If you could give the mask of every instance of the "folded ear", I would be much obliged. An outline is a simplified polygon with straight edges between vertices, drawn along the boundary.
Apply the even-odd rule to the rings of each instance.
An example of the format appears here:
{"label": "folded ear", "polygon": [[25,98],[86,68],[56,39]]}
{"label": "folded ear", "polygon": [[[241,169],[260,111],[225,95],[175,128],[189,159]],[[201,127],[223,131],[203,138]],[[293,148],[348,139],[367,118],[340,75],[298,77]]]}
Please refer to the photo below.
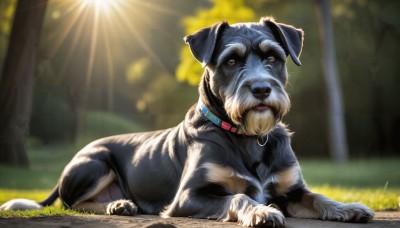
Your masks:
{"label": "folded ear", "polygon": [[264,26],[269,27],[282,45],[285,50],[291,57],[294,63],[299,66],[301,65],[299,58],[302,50],[304,33],[303,30],[296,28],[292,26],[280,23],[276,23],[272,18],[266,17],[260,19],[260,23]]}
{"label": "folded ear", "polygon": [[224,27],[228,26],[228,22],[220,22],[210,27],[204,28],[196,32],[195,34],[186,36],[185,35],[184,40],[190,47],[190,49],[194,57],[201,63],[203,67],[207,66],[211,60],[215,47],[217,39]]}

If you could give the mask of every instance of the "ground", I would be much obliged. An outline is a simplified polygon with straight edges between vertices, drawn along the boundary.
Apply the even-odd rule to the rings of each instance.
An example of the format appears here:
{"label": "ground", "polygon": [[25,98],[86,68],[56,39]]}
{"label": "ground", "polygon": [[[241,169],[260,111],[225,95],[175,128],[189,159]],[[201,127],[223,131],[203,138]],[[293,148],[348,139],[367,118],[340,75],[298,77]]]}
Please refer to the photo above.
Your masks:
{"label": "ground", "polygon": [[[179,218],[163,219],[157,216],[141,215],[132,217],[118,216],[92,215],[86,216],[56,216],[29,218],[0,218],[0,227],[5,228],[9,228],[14,227],[18,228],[53,227],[65,228],[72,227],[90,227],[97,228],[120,227],[147,227],[149,228],[162,227],[166,228],[171,227],[222,227],[226,228],[241,227],[234,223],[230,222],[224,223],[211,220],[205,220],[186,218]],[[354,224],[322,221],[316,220],[287,218],[287,227],[299,227],[310,228],[314,227],[335,228],[341,227],[358,228],[369,228],[392,227],[400,227],[400,212],[377,212],[373,222],[366,224]]]}

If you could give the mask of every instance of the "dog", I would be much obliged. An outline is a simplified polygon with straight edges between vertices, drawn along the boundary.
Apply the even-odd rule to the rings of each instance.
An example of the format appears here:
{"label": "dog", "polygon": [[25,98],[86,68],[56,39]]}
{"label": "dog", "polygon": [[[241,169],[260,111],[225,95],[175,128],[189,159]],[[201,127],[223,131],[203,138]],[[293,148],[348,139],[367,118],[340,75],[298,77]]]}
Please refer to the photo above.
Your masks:
{"label": "dog", "polygon": [[303,218],[363,223],[371,221],[375,213],[367,207],[358,203],[344,204],[310,191],[303,180],[299,164],[291,147],[291,134],[282,121],[290,106],[290,100],[285,88],[288,79],[286,60],[289,56],[296,65],[301,65],[299,58],[303,44],[303,30],[279,22],[267,17],[257,22],[241,23],[230,25],[226,22],[217,23],[184,38],[194,56],[205,69],[199,87],[199,100],[187,113],[184,120],[178,126],[165,130],[112,136],[94,141],[79,151],[65,168],[56,186],[48,198],[41,202],[19,199],[12,200],[2,205],[1,209],[36,209],[50,205],[59,197],[67,208],[111,215],[159,214],[163,217],[188,217],[237,222],[244,226],[265,226],[280,227],[285,226],[285,216]]}

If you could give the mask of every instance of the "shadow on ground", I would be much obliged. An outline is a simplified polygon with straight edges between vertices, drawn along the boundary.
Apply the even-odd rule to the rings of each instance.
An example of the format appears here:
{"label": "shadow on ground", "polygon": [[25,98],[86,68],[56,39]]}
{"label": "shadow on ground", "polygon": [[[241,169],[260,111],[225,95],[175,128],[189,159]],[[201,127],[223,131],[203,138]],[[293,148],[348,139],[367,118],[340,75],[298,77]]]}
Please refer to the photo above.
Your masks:
{"label": "shadow on ground", "polygon": [[[186,218],[179,218],[163,219],[157,216],[142,215],[133,217],[117,216],[93,215],[88,216],[61,216],[28,218],[0,218],[0,227],[5,228],[18,227],[16,228],[55,227],[63,228],[74,227],[89,227],[98,228],[121,227],[139,227],[156,228],[185,227],[222,227],[226,228],[241,227],[235,223],[230,222],[224,223],[211,220],[205,220]],[[313,227],[336,228],[340,227],[359,228],[400,227],[400,212],[377,212],[374,220],[372,223],[364,224],[354,224],[303,219],[299,219],[287,218],[287,227],[313,228]]]}

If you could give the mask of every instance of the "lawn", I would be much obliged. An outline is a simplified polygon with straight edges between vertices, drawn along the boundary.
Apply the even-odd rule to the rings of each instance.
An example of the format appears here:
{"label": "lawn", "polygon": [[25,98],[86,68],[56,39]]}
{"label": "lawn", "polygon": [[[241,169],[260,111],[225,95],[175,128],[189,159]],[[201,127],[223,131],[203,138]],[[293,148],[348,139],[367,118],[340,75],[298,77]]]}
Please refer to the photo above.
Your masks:
{"label": "lawn", "polygon": [[400,158],[384,159],[379,159],[364,159],[354,160],[345,165],[335,165],[326,160],[304,160],[300,159],[300,163],[304,178],[312,191],[320,193],[342,202],[360,202],[365,204],[374,210],[399,210],[400,198],[400,174],[399,170],[400,162]]}
{"label": "lawn", "polygon": [[[400,158],[394,159],[378,159],[358,160],[352,161],[345,165],[337,166],[332,164],[326,160],[313,160],[299,159],[305,180],[313,191],[323,194],[336,200],[344,202],[353,202],[355,201],[363,203],[375,210],[399,210],[399,205],[398,198],[400,195],[400,173],[398,169],[400,162]],[[0,204],[12,198],[26,198],[34,200],[40,200],[44,199],[54,186],[64,166],[72,157],[78,149],[74,146],[68,145],[48,145],[46,146],[38,146],[29,150],[29,155],[31,163],[31,168],[17,168],[6,166],[0,166]],[[59,201],[55,206],[49,207],[45,210],[33,212],[0,212],[0,217],[24,216],[28,217],[44,215],[54,215],[63,214],[67,215],[76,214],[75,212],[61,208]]]}

